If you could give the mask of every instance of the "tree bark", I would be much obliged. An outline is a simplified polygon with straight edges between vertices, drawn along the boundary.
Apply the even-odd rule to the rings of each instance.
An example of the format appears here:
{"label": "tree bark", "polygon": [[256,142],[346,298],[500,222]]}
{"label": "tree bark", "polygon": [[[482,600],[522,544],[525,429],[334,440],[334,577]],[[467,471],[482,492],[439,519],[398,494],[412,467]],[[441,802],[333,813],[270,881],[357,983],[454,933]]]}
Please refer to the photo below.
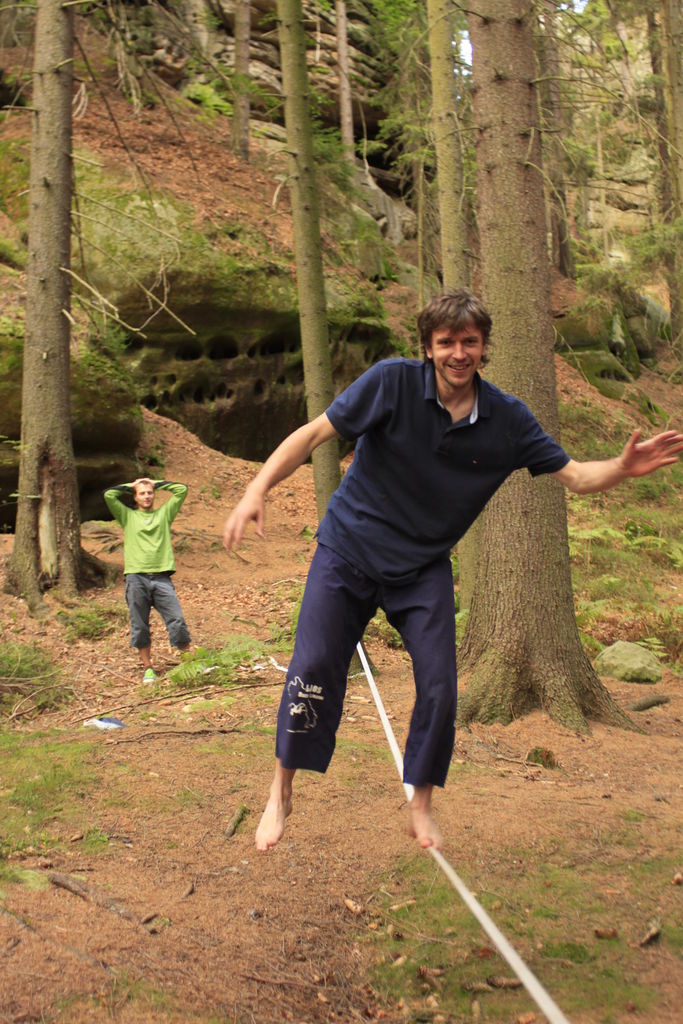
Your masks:
{"label": "tree bark", "polygon": [[350,59],[349,54],[346,5],[345,0],[336,0],[336,25],[337,59],[339,79],[339,98],[340,128],[343,147],[347,158],[351,163],[355,163],[355,143],[350,75]]}
{"label": "tree bark", "polygon": [[[496,339],[491,366],[494,383],[524,399],[550,433],[559,436],[550,299],[550,274],[546,248],[541,159],[531,17],[533,11],[524,0],[482,0],[468,19],[473,52],[473,90],[483,294],[492,314]],[[483,515],[479,565],[461,660],[469,681],[459,712],[463,720],[507,721],[539,707],[563,725],[579,730],[587,729],[587,717],[633,726],[599,681],[582,647],[575,620],[570,572],[565,501],[561,485],[547,477],[533,482],[526,472],[515,473],[491,500]]]}
{"label": "tree bark", "polygon": [[237,0],[235,8],[235,23],[234,32],[235,46],[233,82],[235,93],[233,107],[231,142],[233,151],[245,161],[249,159],[250,82],[249,68],[250,50],[250,33],[251,23],[250,0]]}
{"label": "tree bark", "polygon": [[[313,419],[325,411],[333,397],[333,389],[319,219],[319,212],[313,153],[308,80],[301,0],[277,0],[278,26],[285,107],[285,119],[290,166],[290,187],[293,217],[294,241],[305,386],[308,418]],[[334,439],[317,448],[312,455],[317,511],[321,519],[331,495],[340,482],[338,444]]]}
{"label": "tree bark", "polygon": [[432,98],[432,128],[436,153],[441,239],[443,286],[448,289],[466,286],[469,279],[466,255],[466,238],[464,208],[462,150],[457,118],[457,100],[454,70],[452,0],[427,0]]}
{"label": "tree bark", "polygon": [[553,263],[564,277],[574,277],[574,269],[571,248],[564,172],[560,140],[567,128],[563,115],[559,87],[561,72],[555,26],[556,6],[552,0],[544,0],[538,47],[542,84],[540,96],[542,106],[543,150],[547,173],[547,181],[550,245]]}
{"label": "tree bark", "polygon": [[[665,101],[667,116],[667,144],[672,206],[671,221],[683,218],[683,16],[679,0],[662,0],[660,5],[663,34],[663,66],[665,74]],[[680,245],[674,251],[674,262],[673,291],[670,296],[672,340],[677,354],[683,359],[683,256]]]}
{"label": "tree bark", "polygon": [[32,609],[42,604],[41,591],[58,583],[67,593],[75,593],[79,579],[80,549],[80,523],[77,482],[70,424],[69,362],[70,248],[72,57],[73,47],[73,7],[63,7],[60,0],[38,0],[35,27],[33,82],[33,115],[29,189],[30,197],[26,311],[22,393],[21,449],[15,541],[8,567],[8,587],[25,597]]}
{"label": "tree bark", "polygon": [[[657,148],[660,168],[658,188],[660,214],[664,224],[672,224],[675,219],[671,158],[669,142],[669,128],[663,83],[662,50],[660,30],[653,11],[647,10],[648,41],[654,85],[655,103],[655,113],[654,118],[657,135]],[[669,295],[670,316],[672,339],[680,338],[683,328],[683,268],[679,254],[674,247],[664,255],[664,274]],[[679,354],[683,351],[680,341],[676,347]]]}

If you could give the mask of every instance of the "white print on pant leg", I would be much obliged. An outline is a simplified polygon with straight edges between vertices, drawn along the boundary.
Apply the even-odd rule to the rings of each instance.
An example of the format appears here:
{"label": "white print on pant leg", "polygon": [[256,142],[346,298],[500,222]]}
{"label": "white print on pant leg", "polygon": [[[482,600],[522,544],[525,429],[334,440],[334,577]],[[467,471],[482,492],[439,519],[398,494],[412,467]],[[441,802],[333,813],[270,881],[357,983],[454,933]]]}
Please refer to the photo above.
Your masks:
{"label": "white print on pant leg", "polygon": [[298,676],[287,682],[287,696],[293,698],[288,705],[292,724],[298,726],[297,728],[287,728],[288,733],[303,733],[316,728],[318,716],[310,700],[323,701],[322,688],[313,684],[309,685],[303,683]]}

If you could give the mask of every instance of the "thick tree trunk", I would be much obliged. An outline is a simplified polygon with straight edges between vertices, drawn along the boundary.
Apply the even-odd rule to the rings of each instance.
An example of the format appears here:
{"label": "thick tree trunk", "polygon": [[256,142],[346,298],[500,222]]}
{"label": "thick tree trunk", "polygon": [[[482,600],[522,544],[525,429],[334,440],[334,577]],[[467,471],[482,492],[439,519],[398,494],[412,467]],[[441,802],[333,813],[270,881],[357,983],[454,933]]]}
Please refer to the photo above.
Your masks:
{"label": "thick tree trunk", "polygon": [[250,0],[237,0],[235,8],[235,25],[234,29],[235,47],[233,84],[235,91],[233,110],[231,141],[233,151],[247,162],[249,158],[250,83],[249,69],[250,47]]}
{"label": "thick tree trunk", "polygon": [[60,0],[39,0],[36,15],[33,82],[33,117],[30,170],[30,198],[26,312],[22,396],[21,451],[15,545],[8,566],[8,587],[24,596],[33,608],[40,606],[42,590],[57,583],[68,593],[76,592],[79,575],[80,551],[80,525],[77,481],[70,426],[69,362],[70,246],[72,60],[73,41],[73,8],[63,7]]}
{"label": "thick tree trunk", "polygon": [[[655,125],[657,132],[657,145],[660,171],[658,187],[660,216],[665,224],[671,224],[675,218],[675,208],[672,177],[671,154],[668,132],[669,128],[663,84],[663,77],[661,36],[654,12],[647,10],[648,40],[654,85],[655,101]],[[680,338],[683,331],[683,267],[680,253],[673,249],[664,256],[664,271],[669,297],[672,339]],[[683,350],[679,340],[677,349],[680,354]]]}
{"label": "thick tree trunk", "polygon": [[[308,81],[301,0],[278,0],[278,23],[288,148],[289,152],[295,252],[304,373],[308,418],[313,419],[325,410],[332,400],[333,390],[319,220],[319,213],[313,154]],[[313,454],[316,501],[319,518],[323,515],[330,497],[340,481],[338,447],[336,439],[318,447]]]}
{"label": "thick tree trunk", "polygon": [[350,73],[350,60],[348,42],[347,19],[346,4],[345,0],[336,0],[335,6],[336,14],[336,27],[337,59],[339,79],[339,103],[340,127],[342,142],[346,156],[351,163],[355,163],[355,144]]}
{"label": "thick tree trunk", "polygon": [[[524,0],[482,0],[468,19],[473,52],[473,88],[483,292],[493,318],[495,337],[491,375],[498,385],[524,399],[547,429],[557,437],[559,428],[555,385],[549,266],[546,249],[540,144],[531,19],[533,11]],[[556,720],[574,729],[586,729],[586,718],[596,718],[626,726],[631,724],[600,683],[581,645],[575,620],[570,573],[565,502],[561,486],[549,478],[533,481],[526,472],[515,474],[492,499],[483,515],[479,565],[461,661],[470,679],[459,710],[463,719],[508,721],[535,708],[543,708]]]}
{"label": "thick tree trunk", "polygon": [[452,0],[427,0],[432,98],[432,128],[436,153],[441,239],[443,284],[446,289],[467,286],[469,278],[466,254],[466,237],[464,210],[462,150],[457,118],[457,100],[454,70]]}

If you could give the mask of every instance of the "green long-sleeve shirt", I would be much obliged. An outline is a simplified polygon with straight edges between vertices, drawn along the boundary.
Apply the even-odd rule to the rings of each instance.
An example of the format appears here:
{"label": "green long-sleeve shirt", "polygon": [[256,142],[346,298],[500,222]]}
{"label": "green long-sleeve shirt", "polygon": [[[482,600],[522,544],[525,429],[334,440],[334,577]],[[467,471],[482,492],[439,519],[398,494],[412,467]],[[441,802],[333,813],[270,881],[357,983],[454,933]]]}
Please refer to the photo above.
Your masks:
{"label": "green long-sleeve shirt", "polygon": [[184,484],[158,480],[154,485],[155,489],[169,490],[173,496],[164,504],[156,509],[145,510],[129,507],[119,499],[121,493],[132,492],[132,486],[128,484],[119,485],[104,492],[104,499],[114,518],[122,525],[124,534],[124,574],[137,573],[175,572],[175,562],[171,542],[170,527],[185,499],[188,489]]}

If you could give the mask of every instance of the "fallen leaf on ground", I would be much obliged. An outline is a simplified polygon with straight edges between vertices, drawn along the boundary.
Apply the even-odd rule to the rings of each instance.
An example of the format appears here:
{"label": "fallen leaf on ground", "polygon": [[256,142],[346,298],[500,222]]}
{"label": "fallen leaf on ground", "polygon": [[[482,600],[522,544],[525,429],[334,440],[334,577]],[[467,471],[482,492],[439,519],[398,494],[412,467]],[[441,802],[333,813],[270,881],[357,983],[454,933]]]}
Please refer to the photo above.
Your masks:
{"label": "fallen leaf on ground", "polygon": [[615,938],[618,936],[618,932],[616,928],[612,927],[607,928],[595,927],[594,932],[595,936],[600,939],[606,939]]}

